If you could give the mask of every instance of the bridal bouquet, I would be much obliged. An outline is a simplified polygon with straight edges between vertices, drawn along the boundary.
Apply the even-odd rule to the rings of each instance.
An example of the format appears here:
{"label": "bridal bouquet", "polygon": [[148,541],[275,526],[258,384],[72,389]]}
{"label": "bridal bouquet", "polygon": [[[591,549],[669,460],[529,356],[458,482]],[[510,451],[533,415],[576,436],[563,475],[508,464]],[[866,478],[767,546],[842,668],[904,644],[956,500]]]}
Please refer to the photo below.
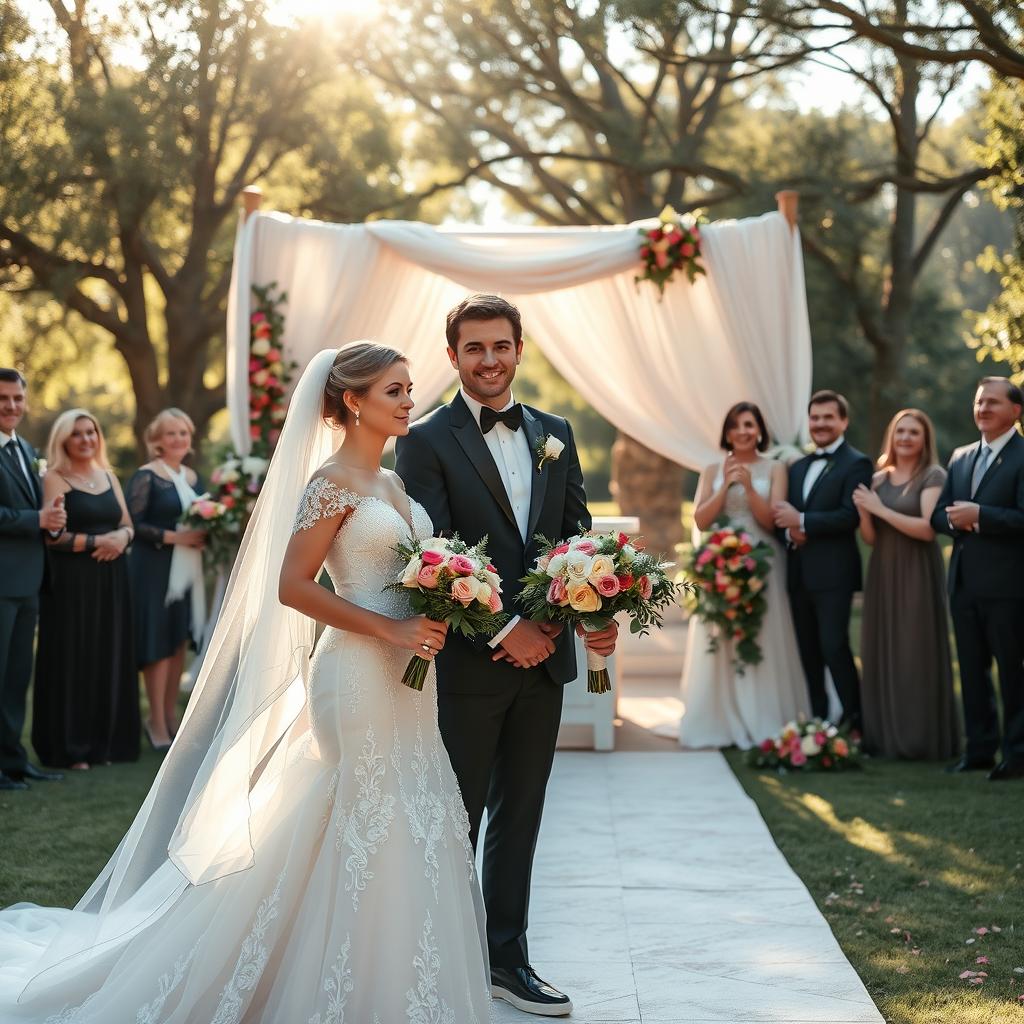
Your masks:
{"label": "bridal bouquet", "polygon": [[858,740],[848,732],[820,719],[802,719],[786,724],[777,737],[765,739],[761,744],[748,752],[747,759],[751,767],[761,768],[809,770],[814,769],[836,771],[859,767],[860,748]]}
{"label": "bridal bouquet", "polygon": [[[579,625],[591,632],[606,628],[617,613],[624,612],[630,616],[630,632],[645,636],[652,625],[661,626],[661,611],[673,603],[679,586],[666,575],[671,565],[645,553],[640,545],[623,533],[582,533],[558,544],[538,535],[541,552],[533,568],[522,581],[524,585],[519,600],[530,620],[564,623],[574,629]],[[611,689],[605,657],[587,650],[588,692],[605,693]]]}
{"label": "bridal bouquet", "polygon": [[229,506],[220,501],[213,499],[207,492],[192,501],[189,507],[180,515],[179,524],[184,529],[202,529],[206,534],[205,549],[214,564],[219,564],[226,558],[229,565],[238,541],[230,522]]}
{"label": "bridal bouquet", "polygon": [[760,663],[762,656],[758,637],[767,606],[765,596],[767,577],[771,569],[772,550],[769,544],[754,539],[749,533],[726,524],[715,528],[693,550],[688,571],[696,584],[690,604],[694,614],[712,627],[709,631],[709,650],[716,651],[722,635],[732,640],[736,671],[742,675],[745,666]]}
{"label": "bridal bouquet", "polygon": [[[502,582],[486,553],[487,537],[471,548],[456,535],[450,538],[432,538],[399,544],[395,549],[407,562],[400,579],[385,589],[408,589],[413,610],[433,621],[446,623],[451,629],[469,638],[481,632],[492,636],[509,620],[502,610]],[[401,681],[414,690],[422,691],[430,662],[413,655]]]}

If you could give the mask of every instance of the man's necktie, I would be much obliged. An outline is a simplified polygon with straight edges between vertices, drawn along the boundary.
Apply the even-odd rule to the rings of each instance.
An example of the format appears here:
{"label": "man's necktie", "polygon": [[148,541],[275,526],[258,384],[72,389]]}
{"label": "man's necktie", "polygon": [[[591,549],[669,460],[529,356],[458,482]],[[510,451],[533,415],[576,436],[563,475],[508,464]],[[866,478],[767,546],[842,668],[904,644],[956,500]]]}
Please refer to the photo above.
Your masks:
{"label": "man's necktie", "polygon": [[983,444],[981,450],[976,458],[972,474],[971,489],[971,497],[973,498],[984,476],[989,464],[992,453],[991,447],[987,444]]}
{"label": "man's necktie", "polygon": [[507,409],[499,412],[485,406],[481,407],[480,424],[482,433],[486,434],[491,431],[498,421],[503,422],[510,430],[517,431],[522,427],[523,414],[521,404],[516,403]]}

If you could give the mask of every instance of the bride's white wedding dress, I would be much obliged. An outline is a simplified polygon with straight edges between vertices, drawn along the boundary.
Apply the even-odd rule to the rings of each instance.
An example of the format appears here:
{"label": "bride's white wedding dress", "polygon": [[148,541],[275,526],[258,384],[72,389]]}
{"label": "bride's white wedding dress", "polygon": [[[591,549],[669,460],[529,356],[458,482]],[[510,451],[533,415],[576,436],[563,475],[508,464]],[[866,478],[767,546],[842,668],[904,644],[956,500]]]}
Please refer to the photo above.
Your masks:
{"label": "bride's white wedding dress", "polygon": [[[270,786],[257,781],[249,796],[252,865],[193,886],[168,859],[124,904],[110,911],[87,948],[74,949],[78,912],[20,905],[0,913],[0,1021],[75,1024],[466,1024],[490,1020],[489,982],[480,926],[480,901],[464,806],[438,730],[434,668],[420,694],[399,682],[410,654],[376,639],[328,627],[315,646],[307,681],[307,713],[299,716],[287,738],[288,762]],[[408,537],[410,524],[420,539],[431,535],[431,521],[422,506],[409,501],[409,520],[386,501],[341,491],[328,481],[315,477],[304,493],[294,530],[310,527],[318,518],[352,507],[325,560],[337,592],[349,601],[396,618],[410,614],[405,594],[382,589],[397,578],[403,562],[392,546]]]}
{"label": "bride's white wedding dress", "polygon": [[[708,652],[708,625],[691,615],[681,687],[684,712],[679,727],[679,743],[686,748],[724,747],[734,745],[746,749],[777,733],[785,723],[810,710],[806,684],[799,656],[786,587],[785,554],[775,537],[757,523],[741,484],[729,487],[721,517],[772,546],[773,556],[766,597],[767,606],[758,640],[764,660],[739,675],[733,667],[731,642],[724,640],[715,652]],[[764,498],[770,497],[772,460],[760,458],[750,466],[753,486]],[[712,488],[716,490],[722,485],[722,465],[718,465]]]}

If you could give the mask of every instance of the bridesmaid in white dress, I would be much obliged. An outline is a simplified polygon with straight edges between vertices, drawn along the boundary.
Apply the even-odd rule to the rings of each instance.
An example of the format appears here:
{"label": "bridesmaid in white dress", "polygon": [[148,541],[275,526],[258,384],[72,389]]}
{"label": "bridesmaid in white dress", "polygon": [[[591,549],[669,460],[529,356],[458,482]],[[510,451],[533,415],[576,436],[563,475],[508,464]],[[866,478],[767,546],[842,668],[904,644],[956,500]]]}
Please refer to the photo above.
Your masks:
{"label": "bridesmaid in white dress", "polygon": [[708,626],[695,616],[691,616],[682,684],[683,711],[678,740],[684,748],[752,747],[778,732],[785,723],[810,710],[786,592],[784,553],[774,535],[772,505],[787,497],[786,466],[761,454],[768,446],[768,433],[760,409],[749,401],[735,404],[725,416],[720,445],[727,454],[724,461],[709,465],[701,475],[696,498],[695,527],[703,532],[725,519],[772,546],[774,554],[766,592],[767,608],[758,637],[763,659],[740,674],[734,669],[731,639],[723,639],[714,653],[708,651]]}

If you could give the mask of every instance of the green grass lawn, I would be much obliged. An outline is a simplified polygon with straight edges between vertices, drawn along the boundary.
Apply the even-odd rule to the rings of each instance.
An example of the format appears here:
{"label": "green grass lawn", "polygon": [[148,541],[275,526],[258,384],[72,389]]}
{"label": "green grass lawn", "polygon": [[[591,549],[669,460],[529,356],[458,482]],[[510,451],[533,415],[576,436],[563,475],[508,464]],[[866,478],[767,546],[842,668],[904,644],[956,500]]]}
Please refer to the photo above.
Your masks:
{"label": "green grass lawn", "polygon": [[[897,1024],[1010,1024],[1024,1019],[1024,918],[1024,787],[1020,783],[990,784],[982,773],[949,777],[935,764],[871,760],[862,772],[776,775],[747,768],[739,752],[726,754],[742,785],[757,804],[783,854],[806,885],[887,1021]],[[965,969],[988,973],[980,987],[958,977]]]}

